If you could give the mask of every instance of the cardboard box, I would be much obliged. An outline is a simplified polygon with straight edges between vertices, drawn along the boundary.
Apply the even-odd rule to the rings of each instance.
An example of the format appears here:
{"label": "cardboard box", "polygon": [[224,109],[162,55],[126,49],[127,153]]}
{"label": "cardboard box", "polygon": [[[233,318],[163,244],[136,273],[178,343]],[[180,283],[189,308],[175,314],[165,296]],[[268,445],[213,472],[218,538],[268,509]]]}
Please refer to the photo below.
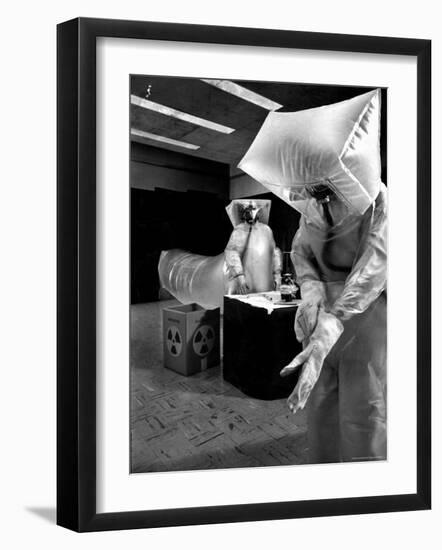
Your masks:
{"label": "cardboard box", "polygon": [[163,308],[163,348],[164,366],[186,376],[199,372],[220,363],[220,309],[206,310],[196,304],[189,304]]}

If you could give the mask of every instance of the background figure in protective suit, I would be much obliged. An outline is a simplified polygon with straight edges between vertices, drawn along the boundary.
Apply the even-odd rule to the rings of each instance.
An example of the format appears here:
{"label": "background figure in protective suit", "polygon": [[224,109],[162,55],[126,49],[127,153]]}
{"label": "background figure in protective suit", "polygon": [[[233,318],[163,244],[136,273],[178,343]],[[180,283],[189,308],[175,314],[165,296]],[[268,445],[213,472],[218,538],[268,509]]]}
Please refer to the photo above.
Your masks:
{"label": "background figure in protective suit", "polygon": [[225,251],[225,263],[228,280],[227,294],[245,294],[255,292],[264,292],[279,288],[281,280],[282,257],[280,250],[276,247],[272,231],[267,224],[270,206],[270,200],[234,200],[227,209],[234,228]]}
{"label": "background figure in protective suit", "polygon": [[302,299],[295,319],[295,335],[305,348],[280,373],[285,375],[302,368],[297,385],[287,400],[293,413],[307,405],[309,447],[311,462],[323,462],[377,460],[386,458],[386,330],[387,210],[386,189],[380,178],[379,125],[380,91],[376,90],[341,103],[294,113],[272,113],[266,120],[255,141],[239,166],[272,190],[302,214],[300,225],[293,242],[292,257]]}
{"label": "background figure in protective suit", "polygon": [[216,256],[205,256],[178,249],[162,251],[159,259],[158,270],[161,287],[165,289],[183,304],[196,303],[206,309],[215,309],[223,306],[224,294],[255,292],[273,290],[275,283],[279,284],[281,268],[281,255],[275,244],[272,231],[267,224],[269,217],[271,200],[234,200],[225,208],[234,227],[226,251]]}

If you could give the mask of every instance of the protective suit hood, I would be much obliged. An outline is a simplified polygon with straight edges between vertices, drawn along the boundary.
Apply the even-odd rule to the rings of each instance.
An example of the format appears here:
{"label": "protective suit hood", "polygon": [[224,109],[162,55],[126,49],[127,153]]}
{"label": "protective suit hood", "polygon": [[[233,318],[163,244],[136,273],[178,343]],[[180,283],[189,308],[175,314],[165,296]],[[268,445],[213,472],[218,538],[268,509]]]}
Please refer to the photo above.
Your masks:
{"label": "protective suit hood", "polygon": [[244,221],[242,213],[244,209],[252,203],[259,209],[258,215],[259,217],[259,221],[268,225],[271,204],[271,200],[257,199],[237,199],[232,201],[226,208],[226,212],[234,228],[235,227]]}
{"label": "protective suit hood", "polygon": [[378,89],[345,101],[321,107],[290,113],[270,112],[252,144],[238,166],[241,169],[300,212],[305,214],[312,200],[305,191],[306,185],[325,184],[330,186],[334,192],[346,205],[352,215],[362,215],[377,197],[381,185],[380,136],[380,90]]}

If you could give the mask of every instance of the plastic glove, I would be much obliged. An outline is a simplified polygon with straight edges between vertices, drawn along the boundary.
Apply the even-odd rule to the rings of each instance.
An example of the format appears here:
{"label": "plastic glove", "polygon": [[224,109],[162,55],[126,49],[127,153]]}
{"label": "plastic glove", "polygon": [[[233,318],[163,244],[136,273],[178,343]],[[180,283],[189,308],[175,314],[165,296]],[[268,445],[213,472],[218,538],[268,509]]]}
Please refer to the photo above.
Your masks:
{"label": "plastic glove", "polygon": [[301,296],[302,300],[297,309],[294,328],[296,337],[299,342],[302,342],[309,338],[316,326],[320,307],[324,304],[326,297],[324,284],[319,281],[308,280],[301,284]]}
{"label": "plastic glove", "polygon": [[233,293],[245,295],[249,292],[249,287],[246,282],[245,276],[244,275],[240,275],[235,278],[235,292]]}
{"label": "plastic glove", "polygon": [[290,409],[294,414],[300,409],[304,408],[309,396],[319,377],[324,361],[328,354],[339,338],[344,329],[343,325],[339,319],[333,315],[320,308],[316,327],[303,351],[296,356],[291,363],[281,370],[281,376],[286,376],[292,373],[302,365],[302,371],[297,383],[292,393],[287,400]]}

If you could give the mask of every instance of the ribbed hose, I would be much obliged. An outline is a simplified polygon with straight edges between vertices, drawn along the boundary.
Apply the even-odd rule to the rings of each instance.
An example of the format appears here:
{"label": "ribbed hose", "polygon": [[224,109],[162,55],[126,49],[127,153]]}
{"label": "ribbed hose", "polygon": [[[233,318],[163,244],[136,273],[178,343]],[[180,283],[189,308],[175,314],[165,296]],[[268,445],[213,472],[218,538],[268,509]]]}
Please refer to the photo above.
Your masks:
{"label": "ribbed hose", "polygon": [[214,256],[204,256],[177,249],[173,249],[161,252],[158,269],[161,286],[176,298],[183,304],[196,303],[206,309],[222,308],[227,278],[224,273],[224,253]]}

